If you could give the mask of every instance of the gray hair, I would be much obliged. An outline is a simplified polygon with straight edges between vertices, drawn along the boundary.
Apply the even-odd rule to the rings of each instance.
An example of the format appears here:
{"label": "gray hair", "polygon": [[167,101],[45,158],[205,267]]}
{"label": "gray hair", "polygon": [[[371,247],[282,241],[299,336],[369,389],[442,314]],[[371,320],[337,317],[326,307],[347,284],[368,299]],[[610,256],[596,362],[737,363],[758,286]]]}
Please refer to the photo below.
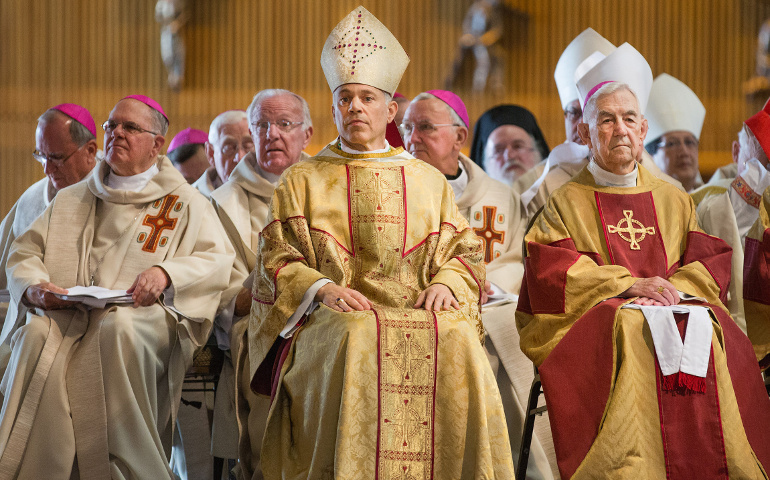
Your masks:
{"label": "gray hair", "polygon": [[436,96],[427,92],[422,92],[415,97],[411,102],[414,103],[422,100],[426,100],[433,99],[440,100],[445,107],[447,111],[450,115],[452,122],[455,126],[459,126],[466,127],[464,122],[453,108],[452,108],[445,102]]}
{"label": "gray hair", "polygon": [[756,137],[745,123],[738,134],[738,140],[740,148],[739,157],[739,165],[741,157],[744,159],[744,163],[752,158],[758,159],[763,165],[768,163],[768,158]]}
{"label": "gray hair", "polygon": [[167,118],[162,114],[158,111],[153,108],[148,106],[152,112],[153,118],[153,124],[157,129],[160,135],[164,136],[167,134],[169,126],[169,122]]}
{"label": "gray hair", "polygon": [[80,147],[91,140],[95,140],[95,136],[83,125],[78,121],[58,110],[54,109],[49,109],[38,118],[38,123],[50,121],[57,116],[60,115],[72,120],[70,123],[69,130],[70,137],[73,142]]}
{"label": "gray hair", "polygon": [[312,119],[311,119],[309,106],[305,99],[293,92],[283,89],[265,89],[257,93],[254,97],[246,112],[249,122],[251,122],[254,117],[255,111],[260,104],[267,99],[282,95],[290,95],[297,99],[302,108],[303,118],[303,130],[306,130],[312,126]]}
{"label": "gray hair", "polygon": [[246,112],[239,110],[228,110],[218,115],[211,123],[208,136],[209,143],[216,143],[218,139],[220,129],[226,125],[236,124],[244,120],[248,120]]}
{"label": "gray hair", "polygon": [[[590,97],[583,110],[583,122],[592,125],[596,121],[598,114],[596,107],[599,98],[624,90],[630,92],[638,102],[638,98],[635,92],[627,84],[619,82],[612,82],[606,84],[601,87]],[[642,116],[641,109],[640,107],[640,116]]]}
{"label": "gray hair", "polygon": [[165,136],[168,132],[168,119],[161,113],[148,105],[147,106],[152,113],[152,122],[158,130],[158,133]]}

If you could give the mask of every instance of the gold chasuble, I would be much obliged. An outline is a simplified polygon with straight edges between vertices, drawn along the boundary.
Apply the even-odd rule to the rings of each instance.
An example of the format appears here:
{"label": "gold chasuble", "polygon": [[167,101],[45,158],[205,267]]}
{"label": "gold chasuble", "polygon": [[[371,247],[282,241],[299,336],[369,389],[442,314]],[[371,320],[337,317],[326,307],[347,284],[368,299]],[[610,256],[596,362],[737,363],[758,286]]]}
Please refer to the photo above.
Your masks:
{"label": "gold chasuble", "polygon": [[770,187],[764,192],[760,206],[759,217],[750,230],[746,238],[745,248],[744,281],[743,287],[747,332],[755,351],[756,357],[762,369],[766,370],[770,365],[770,216]]}
{"label": "gold chasuble", "polygon": [[[261,456],[265,478],[304,479],[384,479],[513,478],[513,468],[501,399],[480,341],[484,336],[479,311],[479,291],[485,276],[480,242],[456,208],[451,187],[437,170],[398,149],[382,154],[349,155],[331,144],[318,155],[287,170],[273,195],[267,227],[262,231],[249,328],[249,353],[255,391],[274,394]],[[287,340],[278,337],[310,286],[323,277],[360,292],[375,304],[371,311],[336,312],[322,304],[303,319],[301,327]],[[420,292],[434,282],[449,286],[460,304],[460,310],[433,312],[412,308]]]}
{"label": "gold chasuble", "polygon": [[[548,407],[561,478],[596,479],[768,478],[763,465],[770,466],[770,406],[749,341],[732,320],[723,304],[730,281],[730,248],[720,239],[703,234],[697,224],[693,202],[684,192],[652,176],[644,167],[638,166],[637,186],[625,188],[597,186],[587,167],[552,195],[526,236],[525,274],[517,314],[522,349],[539,368]],[[640,310],[620,308],[634,299],[617,298],[638,279],[657,276],[668,279],[679,291],[702,299],[682,303],[708,306],[713,328],[706,378],[677,373],[663,377],[647,322]],[[683,337],[687,330],[688,314],[675,314],[676,326]]]}

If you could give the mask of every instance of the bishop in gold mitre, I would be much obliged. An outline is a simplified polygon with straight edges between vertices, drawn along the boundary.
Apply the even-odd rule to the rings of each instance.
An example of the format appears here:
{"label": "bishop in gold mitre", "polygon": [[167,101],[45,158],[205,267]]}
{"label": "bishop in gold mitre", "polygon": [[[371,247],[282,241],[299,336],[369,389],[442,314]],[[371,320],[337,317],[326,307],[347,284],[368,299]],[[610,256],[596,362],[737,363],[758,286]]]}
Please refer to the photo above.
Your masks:
{"label": "bishop in gold mitre", "polygon": [[705,234],[698,226],[693,202],[686,193],[657,178],[639,164],[648,124],[643,115],[653,77],[645,58],[626,43],[601,60],[576,83],[584,109],[579,134],[592,153],[590,162],[572,180],[554,192],[525,237],[525,273],[517,314],[522,349],[539,368],[546,398],[560,473],[564,479],[767,478],[766,467],[770,465],[770,405],[749,340],[731,318],[725,304],[730,281],[731,249],[724,241]]}
{"label": "bishop in gold mitre", "polygon": [[384,131],[398,110],[391,98],[407,65],[409,57],[387,28],[361,6],[344,18],[330,34],[323,49],[321,64],[333,95],[332,114],[340,135],[317,155],[287,169],[273,195],[266,228],[261,232],[249,329],[249,350],[254,390],[273,397],[262,449],[262,467],[265,478],[301,479],[314,478],[365,479],[514,478],[511,454],[500,396],[483,349],[479,297],[485,278],[482,244],[457,209],[451,187],[438,170],[387,143]]}

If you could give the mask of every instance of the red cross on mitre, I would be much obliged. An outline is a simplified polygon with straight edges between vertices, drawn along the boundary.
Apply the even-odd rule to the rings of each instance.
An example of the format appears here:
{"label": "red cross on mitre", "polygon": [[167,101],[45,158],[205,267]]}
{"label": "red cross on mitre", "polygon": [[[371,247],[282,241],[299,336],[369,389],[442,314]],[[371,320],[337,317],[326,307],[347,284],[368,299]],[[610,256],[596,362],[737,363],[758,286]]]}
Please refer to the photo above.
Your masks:
{"label": "red cross on mitre", "polygon": [[143,251],[154,253],[156,250],[160,241],[161,235],[165,230],[174,230],[178,219],[168,217],[169,213],[175,205],[179,197],[176,195],[168,195],[161,200],[156,201],[152,206],[159,209],[157,215],[153,216],[149,214],[146,215],[142,223],[143,226],[149,226],[151,229],[150,233],[142,247]]}
{"label": "red cross on mitre", "polygon": [[474,232],[481,238],[484,243],[484,259],[485,263],[490,263],[493,259],[493,247],[495,242],[502,244],[504,241],[505,232],[496,230],[494,226],[496,215],[496,207],[492,206],[483,206],[483,228],[473,228]]}

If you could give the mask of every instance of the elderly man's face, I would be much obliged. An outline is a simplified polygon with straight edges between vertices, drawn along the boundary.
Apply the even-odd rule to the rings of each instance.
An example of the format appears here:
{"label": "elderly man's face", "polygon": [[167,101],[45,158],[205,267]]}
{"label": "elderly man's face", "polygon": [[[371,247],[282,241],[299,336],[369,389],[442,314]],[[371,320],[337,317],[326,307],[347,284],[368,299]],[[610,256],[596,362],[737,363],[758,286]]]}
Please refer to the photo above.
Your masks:
{"label": "elderly man's face", "polygon": [[35,136],[37,151],[48,159],[44,163],[44,171],[56,191],[76,183],[83,179],[91,170],[95,164],[95,156],[97,149],[96,140],[91,140],[80,146],[73,142],[70,133],[70,124],[75,121],[64,114],[60,114],[38,123]]}
{"label": "elderly man's face", "polygon": [[453,175],[457,173],[459,153],[467,137],[467,129],[463,126],[452,126],[453,121],[445,103],[440,100],[431,98],[411,103],[406,111],[403,122],[406,127],[403,133],[406,148],[411,154],[436,168],[444,174]]}
{"label": "elderly man's face", "polygon": [[257,161],[262,169],[273,174],[279,175],[288,167],[299,161],[302,152],[309,144],[313,131],[312,127],[305,128],[303,124],[304,116],[301,102],[291,94],[281,94],[263,100],[254,110],[251,122],[251,134],[254,141],[257,145],[256,155]]}
{"label": "elderly man's face", "polygon": [[578,99],[571,102],[564,111],[566,137],[567,141],[582,144],[584,144],[578,133],[578,126],[582,121],[582,110]]}
{"label": "elderly man's face", "polygon": [[539,160],[532,136],[522,128],[514,125],[503,125],[493,130],[487,141],[484,158],[484,169],[491,177],[509,185],[513,183],[516,179],[532,168]]}
{"label": "elderly man's face", "polygon": [[215,167],[218,175],[222,182],[226,182],[235,167],[246,154],[254,151],[254,143],[250,135],[248,121],[244,118],[236,123],[223,124],[219,129],[217,136],[213,143],[208,142],[206,145],[206,154],[211,165]]}
{"label": "elderly man's face", "polygon": [[659,147],[654,156],[657,165],[663,166],[663,171],[684,184],[690,185],[694,182],[698,173],[698,141],[690,132],[684,131],[671,131],[661,136]]}
{"label": "elderly man's face", "polygon": [[647,120],[641,115],[636,97],[629,91],[622,89],[598,98],[596,102],[596,120],[589,124],[581,123],[579,127],[581,137],[586,145],[590,147],[594,159],[599,166],[605,170],[620,175],[630,173],[634,168],[635,164],[641,157],[644,139],[647,133]]}
{"label": "elderly man's face", "polygon": [[[144,103],[134,99],[123,99],[115,105],[109,116],[108,122],[113,122],[118,125],[112,130],[107,130],[104,137],[105,159],[115,173],[121,176],[130,176],[144,172],[156,162],[157,156],[166,140],[161,134],[151,133],[157,131],[158,127],[153,121],[152,109]],[[126,130],[125,125],[131,127]],[[137,126],[140,130],[135,130]]]}
{"label": "elderly man's face", "polygon": [[393,120],[397,112],[397,105],[395,101],[388,101],[385,93],[374,87],[361,84],[344,84],[336,89],[333,95],[334,103],[332,107],[332,112],[335,124],[342,140],[349,147],[357,150],[366,151],[385,148],[385,134],[388,123]]}

